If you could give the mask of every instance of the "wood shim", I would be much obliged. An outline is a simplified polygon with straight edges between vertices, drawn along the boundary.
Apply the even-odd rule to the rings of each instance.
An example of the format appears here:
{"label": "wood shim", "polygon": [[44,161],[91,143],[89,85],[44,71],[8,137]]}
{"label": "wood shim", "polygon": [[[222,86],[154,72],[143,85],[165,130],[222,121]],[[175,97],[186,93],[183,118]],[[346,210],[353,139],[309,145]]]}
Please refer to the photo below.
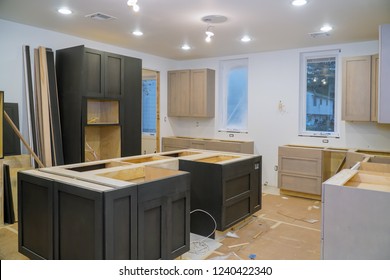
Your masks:
{"label": "wood shim", "polygon": [[234,245],[231,245],[227,247],[229,248],[241,247],[244,246],[249,245],[249,244],[247,241],[246,243],[242,243]]}

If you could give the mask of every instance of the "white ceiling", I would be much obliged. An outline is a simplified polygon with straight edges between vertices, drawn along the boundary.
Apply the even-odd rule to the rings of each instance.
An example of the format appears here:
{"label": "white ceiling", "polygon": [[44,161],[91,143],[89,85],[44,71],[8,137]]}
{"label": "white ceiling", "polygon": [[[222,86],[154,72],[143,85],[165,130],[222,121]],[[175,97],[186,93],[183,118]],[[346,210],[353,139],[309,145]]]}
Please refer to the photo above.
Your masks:
{"label": "white ceiling", "polygon": [[[0,0],[0,18],[81,37],[167,58],[181,60],[254,53],[266,51],[373,40],[378,40],[378,26],[390,22],[390,0],[308,0],[307,6],[295,7],[290,4],[291,0],[138,0],[140,11],[136,14],[126,4],[127,0]],[[208,15],[222,15],[227,17],[227,22],[213,24],[214,38],[210,44],[204,41],[207,24],[200,19]],[[329,35],[313,38],[308,33],[318,32],[322,24],[330,24],[334,28]],[[107,14],[116,18],[108,21],[91,20],[85,16],[96,12]],[[73,10],[73,14],[66,16],[57,13],[57,9],[65,5]],[[245,33],[254,39],[248,43],[242,43],[240,39]],[[131,33],[135,29],[140,29],[145,34],[141,37],[136,37]],[[187,43],[193,48],[187,52],[181,49],[182,43]]]}

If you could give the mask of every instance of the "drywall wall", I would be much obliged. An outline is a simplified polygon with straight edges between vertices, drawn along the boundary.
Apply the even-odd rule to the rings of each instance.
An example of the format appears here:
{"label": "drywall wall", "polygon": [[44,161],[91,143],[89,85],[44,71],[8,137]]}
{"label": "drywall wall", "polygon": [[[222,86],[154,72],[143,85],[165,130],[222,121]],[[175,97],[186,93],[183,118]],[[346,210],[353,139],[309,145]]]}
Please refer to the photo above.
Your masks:
{"label": "drywall wall", "polygon": [[[341,83],[339,83],[336,113],[340,129],[340,139],[330,138],[327,144],[322,143],[323,138],[303,137],[298,136],[299,102],[299,56],[301,52],[334,49],[341,49],[340,58],[344,56],[368,55],[378,53],[378,42],[374,41],[332,46],[325,46],[307,49],[299,49],[260,53],[238,56],[186,61],[175,61],[80,38],[7,21],[0,20],[0,33],[5,39],[0,46],[0,89],[5,91],[5,102],[17,102],[25,109],[25,96],[23,82],[22,45],[30,45],[31,49],[40,46],[50,47],[54,50],[76,45],[83,44],[89,47],[141,58],[143,62],[143,67],[160,72],[161,124],[161,136],[179,135],[184,136],[245,140],[255,140],[255,151],[263,156],[263,183],[273,186],[277,186],[277,172],[273,170],[277,162],[277,147],[287,143],[311,145],[341,147],[357,147],[390,150],[390,125],[380,125],[373,123],[354,123],[341,121]],[[208,119],[178,118],[167,118],[167,70],[186,68],[207,68],[216,69],[216,118]],[[235,134],[230,138],[228,133],[218,132],[219,76],[219,64],[221,60],[246,57],[249,61],[249,132],[245,134]],[[25,110],[20,110],[21,129],[23,134],[27,136]],[[282,102],[284,110],[279,111],[279,102]],[[341,81],[341,70],[338,77]]]}

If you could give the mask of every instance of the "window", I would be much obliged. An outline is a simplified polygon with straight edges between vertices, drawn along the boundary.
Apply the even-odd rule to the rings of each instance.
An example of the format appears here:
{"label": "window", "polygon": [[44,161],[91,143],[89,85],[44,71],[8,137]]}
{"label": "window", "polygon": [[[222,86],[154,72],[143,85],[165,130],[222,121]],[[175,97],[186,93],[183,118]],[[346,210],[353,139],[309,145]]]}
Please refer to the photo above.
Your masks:
{"label": "window", "polygon": [[235,60],[231,60],[221,61],[220,67],[221,79],[220,118],[220,131],[241,132],[247,132],[248,120],[248,63],[247,59],[239,59]]}
{"label": "window", "polygon": [[142,133],[155,134],[156,132],[156,89],[157,81],[154,79],[143,79],[142,82]]}
{"label": "window", "polygon": [[338,52],[338,51],[301,53],[301,59],[300,72],[301,76],[300,89],[300,135],[305,136],[321,136],[338,137],[338,133],[337,122],[335,113],[336,103],[337,73],[338,69],[337,64]]}

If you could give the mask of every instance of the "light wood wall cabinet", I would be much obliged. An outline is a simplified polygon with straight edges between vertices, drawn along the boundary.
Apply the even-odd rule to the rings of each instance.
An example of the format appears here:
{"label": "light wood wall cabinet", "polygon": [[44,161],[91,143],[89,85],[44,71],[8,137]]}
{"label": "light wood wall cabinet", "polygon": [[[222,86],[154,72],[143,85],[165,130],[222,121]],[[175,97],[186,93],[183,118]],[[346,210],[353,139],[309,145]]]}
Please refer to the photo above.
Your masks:
{"label": "light wood wall cabinet", "polygon": [[379,32],[379,56],[381,63],[380,62],[379,93],[378,123],[390,123],[390,112],[389,108],[390,100],[390,47],[390,24],[380,25]]}
{"label": "light wood wall cabinet", "polygon": [[254,141],[238,141],[215,139],[192,138],[190,137],[162,137],[162,147],[163,151],[171,151],[190,148],[195,149],[199,149],[230,152],[239,153],[254,154]]}
{"label": "light wood wall cabinet", "polygon": [[377,55],[370,56],[348,57],[343,59],[342,100],[342,119],[348,121],[377,121],[377,109],[378,103],[377,99],[378,93],[378,79],[377,75],[378,69],[378,63],[379,59]]}
{"label": "light wood wall cabinet", "polygon": [[173,117],[214,117],[215,105],[215,71],[211,69],[197,69],[195,70],[184,70],[168,71],[168,116]]}

